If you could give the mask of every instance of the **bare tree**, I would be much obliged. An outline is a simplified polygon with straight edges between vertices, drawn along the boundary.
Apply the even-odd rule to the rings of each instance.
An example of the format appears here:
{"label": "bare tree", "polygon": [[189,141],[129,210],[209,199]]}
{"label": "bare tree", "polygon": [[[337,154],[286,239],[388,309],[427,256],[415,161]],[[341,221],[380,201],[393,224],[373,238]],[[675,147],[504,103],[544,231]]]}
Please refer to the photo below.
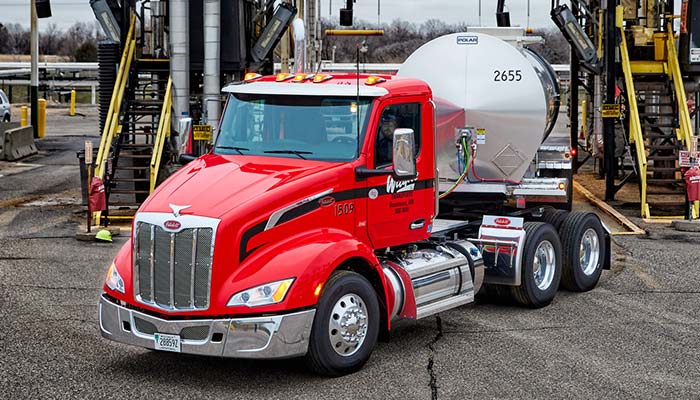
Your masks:
{"label": "bare tree", "polygon": [[548,29],[538,29],[534,30],[533,35],[542,37],[545,43],[542,45],[531,45],[530,48],[531,49],[539,54],[552,64],[564,64],[569,62],[570,46],[560,31],[554,28]]}

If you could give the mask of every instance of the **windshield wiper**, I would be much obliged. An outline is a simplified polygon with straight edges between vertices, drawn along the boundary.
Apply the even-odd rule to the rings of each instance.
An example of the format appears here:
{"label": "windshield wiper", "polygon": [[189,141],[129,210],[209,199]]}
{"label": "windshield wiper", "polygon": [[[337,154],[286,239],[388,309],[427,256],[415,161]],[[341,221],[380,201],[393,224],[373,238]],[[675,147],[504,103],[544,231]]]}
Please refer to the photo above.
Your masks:
{"label": "windshield wiper", "polygon": [[239,154],[244,155],[243,151],[247,151],[251,150],[249,148],[233,146],[216,146],[215,149],[219,149],[232,150],[237,151]]}
{"label": "windshield wiper", "polygon": [[273,154],[292,154],[296,155],[300,158],[306,160],[306,158],[301,154],[313,154],[313,152],[304,151],[290,150],[271,150],[267,151],[264,151],[264,153]]}

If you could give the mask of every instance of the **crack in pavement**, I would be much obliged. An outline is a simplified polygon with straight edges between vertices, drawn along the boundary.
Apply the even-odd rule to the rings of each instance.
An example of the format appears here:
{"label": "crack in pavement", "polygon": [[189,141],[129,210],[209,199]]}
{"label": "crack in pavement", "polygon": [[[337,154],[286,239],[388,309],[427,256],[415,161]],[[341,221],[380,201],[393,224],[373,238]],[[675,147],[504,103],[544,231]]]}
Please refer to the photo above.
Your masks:
{"label": "crack in pavement", "polygon": [[438,399],[438,391],[437,378],[435,374],[434,367],[434,359],[436,351],[435,349],[435,345],[443,336],[443,330],[441,317],[438,315],[436,315],[436,323],[437,333],[435,338],[427,345],[431,352],[430,356],[428,360],[427,370],[429,374],[429,386],[431,390],[431,398],[434,400]]}

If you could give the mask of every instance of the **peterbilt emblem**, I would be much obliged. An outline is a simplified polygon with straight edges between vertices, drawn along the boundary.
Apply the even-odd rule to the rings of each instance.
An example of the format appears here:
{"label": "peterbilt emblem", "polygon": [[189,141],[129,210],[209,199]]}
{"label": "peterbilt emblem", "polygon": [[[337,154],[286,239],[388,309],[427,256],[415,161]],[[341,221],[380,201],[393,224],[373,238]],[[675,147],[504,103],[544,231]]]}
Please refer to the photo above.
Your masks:
{"label": "peterbilt emblem", "polygon": [[183,210],[191,207],[191,205],[180,206],[172,204],[169,204],[169,206],[172,210],[175,217],[179,217],[181,215],[181,211]]}
{"label": "peterbilt emblem", "polygon": [[498,225],[505,226],[512,224],[511,223],[510,219],[502,217],[501,218],[497,218],[493,221]]}
{"label": "peterbilt emblem", "polygon": [[319,204],[324,207],[332,205],[335,201],[335,199],[331,196],[326,196],[319,200]]}
{"label": "peterbilt emblem", "polygon": [[164,227],[169,230],[177,230],[181,228],[181,223],[177,221],[173,220],[169,220],[164,223]]}

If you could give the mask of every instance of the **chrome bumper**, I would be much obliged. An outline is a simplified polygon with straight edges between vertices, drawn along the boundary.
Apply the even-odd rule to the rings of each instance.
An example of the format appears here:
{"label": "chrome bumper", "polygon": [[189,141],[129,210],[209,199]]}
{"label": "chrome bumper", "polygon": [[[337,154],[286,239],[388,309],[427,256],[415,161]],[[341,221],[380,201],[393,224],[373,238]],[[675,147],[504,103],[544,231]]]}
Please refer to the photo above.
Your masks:
{"label": "chrome bumper", "polygon": [[[154,332],[177,335],[181,336],[181,353],[239,358],[254,358],[263,359],[286,358],[304,355],[307,351],[311,329],[314,320],[315,310],[302,311],[290,314],[260,317],[201,320],[165,320],[123,307],[108,300],[101,295],[99,306],[99,325],[102,336],[108,339],[127,344],[150,348],[155,348]],[[187,339],[183,329],[187,332],[208,332],[197,339]],[[139,331],[139,327],[148,327],[145,332]]]}

